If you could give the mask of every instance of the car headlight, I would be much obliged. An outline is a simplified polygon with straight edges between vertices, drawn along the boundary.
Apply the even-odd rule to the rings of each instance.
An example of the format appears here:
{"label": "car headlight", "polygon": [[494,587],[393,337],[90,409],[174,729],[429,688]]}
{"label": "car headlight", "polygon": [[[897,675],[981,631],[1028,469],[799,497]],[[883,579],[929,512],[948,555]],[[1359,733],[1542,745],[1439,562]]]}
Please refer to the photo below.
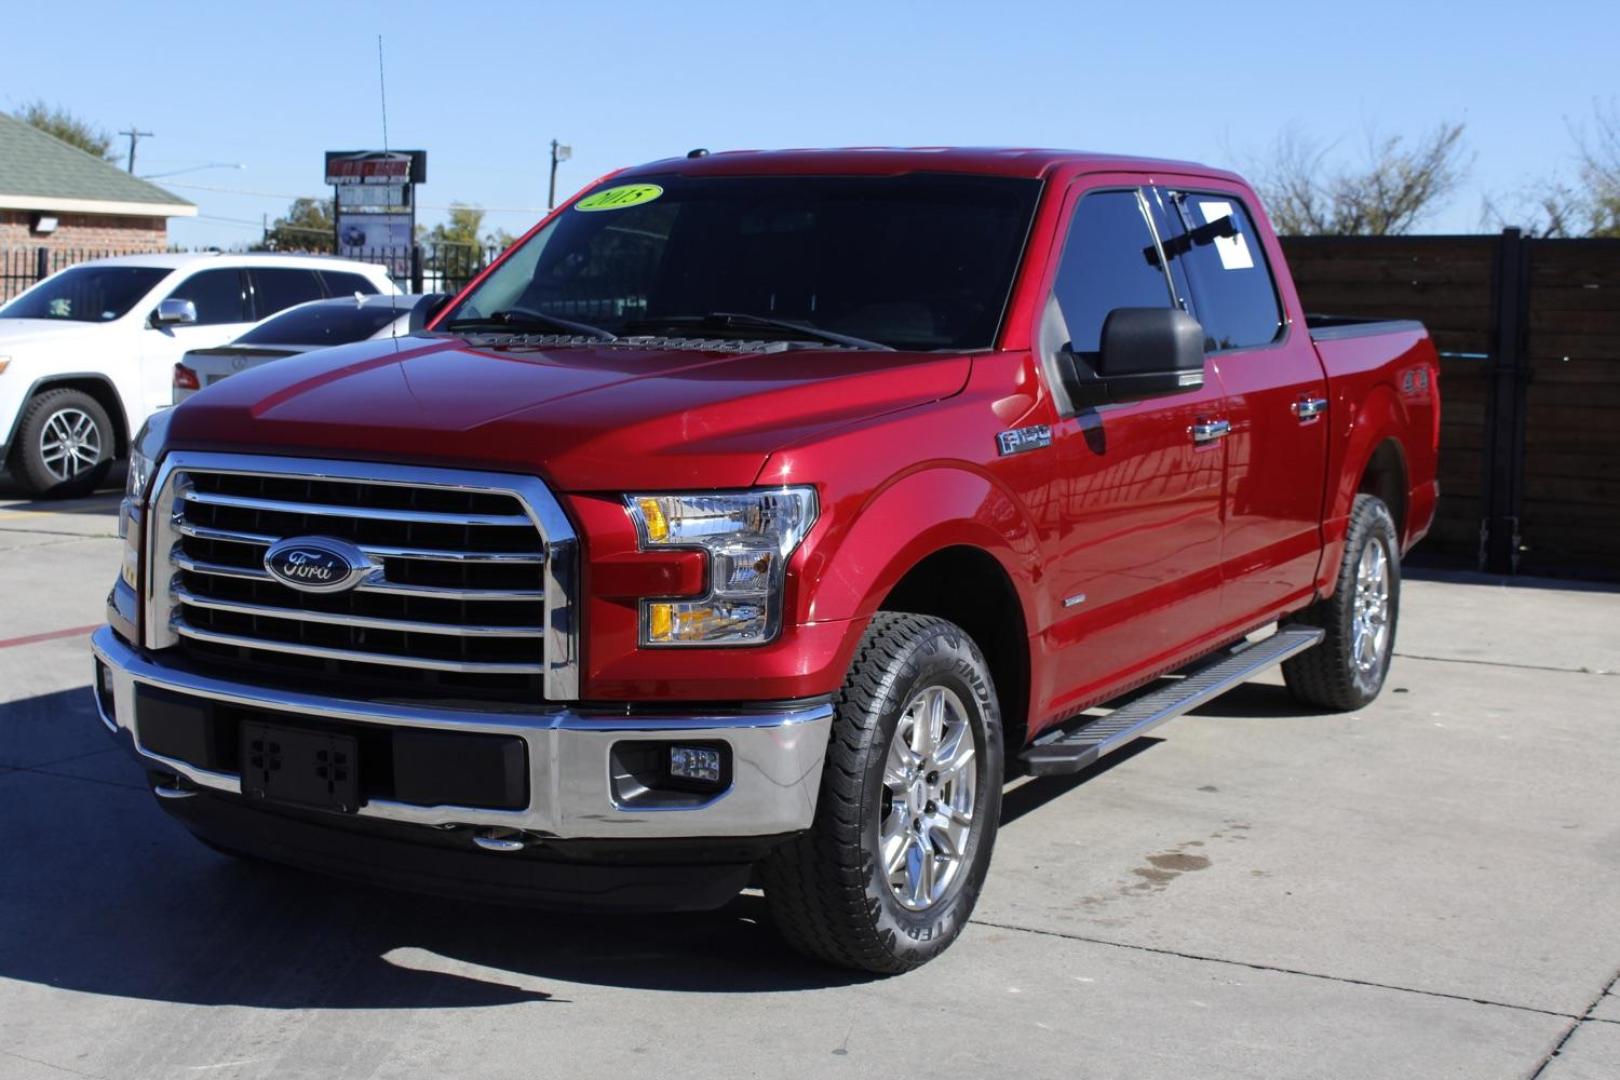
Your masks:
{"label": "car headlight", "polygon": [[735,646],[763,644],[780,632],[786,563],[817,519],[818,505],[814,488],[798,487],[748,492],[626,496],[626,504],[637,527],[641,550],[697,549],[707,553],[709,589],[698,599],[649,599],[641,601],[640,640],[644,646]]}
{"label": "car headlight", "polygon": [[119,536],[129,539],[132,522],[139,521],[139,509],[146,496],[165,442],[171,413],[168,409],[153,414],[143,425],[130,447],[125,495],[120,505],[119,520]]}

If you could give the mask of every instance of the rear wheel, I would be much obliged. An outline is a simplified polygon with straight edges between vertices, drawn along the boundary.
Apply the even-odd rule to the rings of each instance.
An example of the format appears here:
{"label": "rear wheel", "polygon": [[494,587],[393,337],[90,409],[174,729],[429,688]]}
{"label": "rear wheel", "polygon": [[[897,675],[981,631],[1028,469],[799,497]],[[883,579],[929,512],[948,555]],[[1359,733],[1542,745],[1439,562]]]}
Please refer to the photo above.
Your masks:
{"label": "rear wheel", "polygon": [[81,390],[59,389],[40,393],[27,404],[19,423],[11,462],[14,476],[30,494],[43,497],[69,497],[90,494],[108,476],[117,443],[111,422],[101,404]]}
{"label": "rear wheel", "polygon": [[1346,545],[1334,594],[1296,617],[1295,622],[1322,627],[1326,633],[1321,644],[1283,662],[1284,679],[1295,697],[1308,704],[1341,711],[1359,710],[1377,697],[1384,683],[1393,655],[1400,596],[1399,544],[1396,528],[1386,505],[1374,495],[1357,495],[1346,539]]}
{"label": "rear wheel", "polygon": [[966,633],[945,619],[880,612],[869,626],[839,697],[814,824],[808,834],[778,849],[759,869],[769,906],[780,933],[799,951],[834,964],[879,973],[906,972],[939,954],[958,936],[970,915],[987,872],[1000,811],[1003,756],[999,710],[984,658]]}

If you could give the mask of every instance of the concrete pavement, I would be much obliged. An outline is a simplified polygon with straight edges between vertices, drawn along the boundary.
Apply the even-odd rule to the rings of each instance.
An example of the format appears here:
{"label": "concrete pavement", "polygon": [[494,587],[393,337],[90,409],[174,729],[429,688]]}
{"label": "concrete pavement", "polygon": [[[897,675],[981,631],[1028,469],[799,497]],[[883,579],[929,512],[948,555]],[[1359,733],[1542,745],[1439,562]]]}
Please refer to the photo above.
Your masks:
{"label": "concrete pavement", "polygon": [[116,492],[62,507],[20,504],[0,485],[0,1077],[478,1077],[1002,1075],[1026,1077],[1603,1077],[1620,1077],[1620,735],[1620,593],[1532,584],[1505,587],[1472,577],[1408,582],[1397,662],[1384,698],[1358,715],[1310,715],[1293,706],[1274,677],[1247,686],[1163,729],[1129,756],[1076,778],[1018,782],[1011,789],[992,876],[974,923],[946,957],[911,976],[872,981],[802,963],[775,943],[754,895],[712,915],[594,920],[417,898],[224,859],[196,844],[156,809],[133,764],[112,749],[92,716],[83,634],[6,644],[96,623],[120,556],[111,518]]}

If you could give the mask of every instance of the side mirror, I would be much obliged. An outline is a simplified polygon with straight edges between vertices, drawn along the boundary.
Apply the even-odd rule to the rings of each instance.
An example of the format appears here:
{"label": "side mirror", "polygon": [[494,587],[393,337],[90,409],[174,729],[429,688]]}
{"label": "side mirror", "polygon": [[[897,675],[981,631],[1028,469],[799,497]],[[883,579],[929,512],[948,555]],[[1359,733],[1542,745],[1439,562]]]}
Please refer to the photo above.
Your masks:
{"label": "side mirror", "polygon": [[453,297],[455,293],[435,293],[422,296],[411,310],[408,321],[408,331],[413,333],[421,329],[437,315],[438,315]]}
{"label": "side mirror", "polygon": [[1119,308],[1110,312],[1102,327],[1100,352],[1096,356],[1096,379],[1084,379],[1077,384],[1077,404],[1121,403],[1201,389],[1204,379],[1205,333],[1198,321],[1186,312],[1171,308]]}
{"label": "side mirror", "polygon": [[168,298],[160,301],[157,309],[153,316],[153,323],[158,326],[196,323],[198,318],[194,302],[188,299]]}

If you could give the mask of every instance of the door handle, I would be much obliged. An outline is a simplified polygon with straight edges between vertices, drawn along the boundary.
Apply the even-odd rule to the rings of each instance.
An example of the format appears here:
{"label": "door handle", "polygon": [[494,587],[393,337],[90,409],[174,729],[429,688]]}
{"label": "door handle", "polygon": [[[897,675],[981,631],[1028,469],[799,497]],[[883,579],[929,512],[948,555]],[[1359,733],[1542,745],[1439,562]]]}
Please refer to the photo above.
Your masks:
{"label": "door handle", "polygon": [[1310,397],[1298,400],[1291,406],[1291,410],[1302,425],[1318,419],[1326,410],[1328,405],[1327,399]]}
{"label": "door handle", "polygon": [[1229,421],[1222,419],[1218,420],[1201,420],[1193,424],[1188,430],[1195,443],[1207,443],[1225,437],[1230,433],[1231,425]]}

